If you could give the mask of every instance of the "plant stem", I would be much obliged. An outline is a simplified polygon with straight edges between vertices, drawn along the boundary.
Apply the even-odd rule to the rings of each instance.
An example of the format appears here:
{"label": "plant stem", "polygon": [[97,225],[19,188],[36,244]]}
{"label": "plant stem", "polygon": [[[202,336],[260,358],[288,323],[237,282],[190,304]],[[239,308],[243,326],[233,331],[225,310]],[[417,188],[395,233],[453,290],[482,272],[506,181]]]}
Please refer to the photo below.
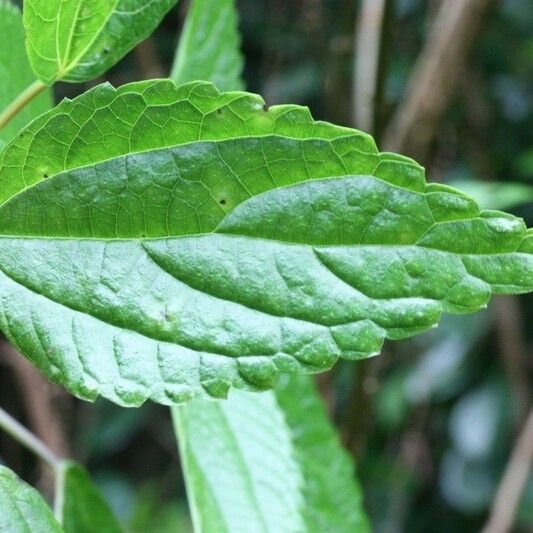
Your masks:
{"label": "plant stem", "polygon": [[55,471],[55,489],[53,505],[53,511],[57,521],[63,526],[63,512],[65,496],[65,484],[66,468],[65,463],[60,463]]}
{"label": "plant stem", "polygon": [[43,91],[47,86],[38,79],[29,86],[0,113],[0,129],[6,126],[26,105]]}
{"label": "plant stem", "polygon": [[52,468],[56,474],[61,471],[62,460],[39,439],[9,414],[0,408],[0,428],[21,444],[31,451]]}
{"label": "plant stem", "polygon": [[438,10],[423,48],[416,62],[407,84],[404,99],[399,105],[384,134],[382,146],[387,151],[403,153],[423,162],[436,131],[440,119],[445,112],[468,60],[468,54],[477,36],[483,28],[483,17],[494,3],[494,0],[450,0],[439,4]]}

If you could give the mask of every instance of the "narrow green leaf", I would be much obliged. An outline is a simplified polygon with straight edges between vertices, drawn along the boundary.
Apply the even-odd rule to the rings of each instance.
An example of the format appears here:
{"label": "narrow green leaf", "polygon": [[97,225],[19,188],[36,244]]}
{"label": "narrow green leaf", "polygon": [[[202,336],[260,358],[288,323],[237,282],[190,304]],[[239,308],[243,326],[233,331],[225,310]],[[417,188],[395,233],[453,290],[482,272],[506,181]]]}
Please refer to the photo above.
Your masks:
{"label": "narrow green leaf", "polygon": [[340,444],[333,428],[329,422],[311,379],[307,376],[284,376],[274,391],[260,394],[234,390],[225,402],[190,401],[186,406],[174,408],[173,412],[179,440],[191,509],[197,530],[207,532],[269,531],[276,532],[302,531],[321,533],[325,531],[344,533],[370,531],[362,506],[361,492],[355,481],[353,464]]}
{"label": "narrow green leaf", "polygon": [[62,523],[66,533],[120,533],[122,530],[108,505],[91,479],[85,468],[80,465],[70,462],[66,462],[63,467],[63,490]]}
{"label": "narrow green leaf", "polygon": [[171,77],[178,84],[199,80],[211,81],[221,90],[235,90],[242,89],[244,85],[240,77],[243,66],[243,59],[240,49],[240,36],[237,28],[238,24],[238,16],[235,7],[235,0],[192,0],[189,11],[179,42]]}
{"label": "narrow green leaf", "polygon": [[17,347],[49,376],[85,399],[101,395],[121,404],[138,405],[148,398],[170,405],[198,395],[224,397],[231,385],[256,390],[270,388],[278,371],[299,370],[313,373],[330,367],[339,357],[358,359],[378,353],[385,338],[403,339],[437,325],[442,312],[465,313],[485,307],[492,293],[519,293],[533,290],[533,235],[519,218],[496,211],[481,211],[471,198],[450,187],[425,183],[422,168],[407,158],[378,152],[371,137],[354,130],[312,120],[307,110],[296,106],[265,107],[260,97],[241,92],[219,93],[210,83],[194,83],[177,87],[170,81],[158,80],[127,85],[118,89],[102,85],[38,118],[3,152],[0,170],[0,290],[3,304],[0,327]]}
{"label": "narrow green leaf", "polygon": [[12,533],[59,533],[63,531],[61,527],[54,517],[50,508],[38,492],[21,480],[9,469],[0,465],[0,531]]}
{"label": "narrow green leaf", "polygon": [[[24,41],[24,32],[21,13],[17,7],[8,0],[0,0],[0,34],[4,43],[10,43],[0,47],[0,112],[5,108],[34,81],[34,75],[27,59]],[[0,130],[0,149],[15,136],[15,134],[34,118],[48,110],[52,104],[51,92],[47,90],[33,100],[6,126]]]}
{"label": "narrow green leaf", "polygon": [[96,78],[110,68],[137,44],[148,36],[157,26],[177,0],[24,0],[24,23],[27,38],[26,42],[28,55],[35,74],[45,83],[51,84],[59,80],[71,82],[81,82]]}
{"label": "narrow green leaf", "polygon": [[242,391],[235,391],[226,402],[208,402],[196,399],[184,407],[176,408],[173,412],[179,440],[189,499],[195,530],[206,532],[228,532],[263,531],[282,532],[303,530],[303,522],[300,510],[304,504],[300,489],[302,483],[301,474],[294,460],[290,433],[272,394],[258,394]]}
{"label": "narrow green leaf", "polygon": [[362,492],[354,477],[354,465],[351,458],[341,445],[336,431],[328,419],[324,406],[313,381],[308,375],[283,375],[274,390],[278,404],[290,429],[295,458],[304,481],[303,494],[305,504],[302,510],[302,515],[306,526],[305,531],[309,533],[321,533],[325,531],[334,531],[338,533],[359,533],[371,531],[362,503]]}

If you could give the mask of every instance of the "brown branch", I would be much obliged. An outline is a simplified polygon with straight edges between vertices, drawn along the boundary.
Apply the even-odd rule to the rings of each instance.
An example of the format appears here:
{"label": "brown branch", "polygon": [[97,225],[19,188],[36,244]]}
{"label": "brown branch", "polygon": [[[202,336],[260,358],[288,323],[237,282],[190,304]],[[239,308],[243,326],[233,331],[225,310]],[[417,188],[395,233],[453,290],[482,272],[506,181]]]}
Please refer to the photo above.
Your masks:
{"label": "brown branch", "polygon": [[484,528],[482,533],[505,533],[510,531],[514,522],[516,511],[518,507],[531,470],[533,459],[533,410],[531,410],[522,431],[517,440],[501,481],[494,500],[489,520]]}
{"label": "brown branch", "polygon": [[407,85],[404,101],[399,106],[384,136],[384,148],[391,151],[405,153],[422,161],[435,134],[439,121],[456,89],[457,83],[466,64],[468,54],[481,28],[481,23],[493,0],[442,0],[429,34],[427,41],[416,63]]}
{"label": "brown branch", "polygon": [[335,385],[333,381],[333,371],[329,369],[329,371],[321,373],[315,375],[315,382],[319,393],[323,401],[330,419],[333,420],[335,415],[336,395]]}
{"label": "brown branch", "polygon": [[355,126],[369,133],[373,133],[375,118],[375,105],[379,70],[383,23],[386,5],[386,0],[362,0],[358,17],[355,44],[354,87],[353,102],[353,122]]}

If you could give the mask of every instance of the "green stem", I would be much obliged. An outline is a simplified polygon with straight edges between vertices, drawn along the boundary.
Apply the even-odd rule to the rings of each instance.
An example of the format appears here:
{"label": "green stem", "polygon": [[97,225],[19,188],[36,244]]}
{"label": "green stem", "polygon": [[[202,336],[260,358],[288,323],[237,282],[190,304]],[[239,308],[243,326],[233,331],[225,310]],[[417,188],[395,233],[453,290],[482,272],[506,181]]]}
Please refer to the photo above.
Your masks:
{"label": "green stem", "polygon": [[15,440],[32,452],[50,467],[54,471],[55,481],[54,513],[58,521],[62,524],[62,514],[64,499],[65,462],[58,456],[43,442],[4,410],[0,407],[0,429],[9,435]]}
{"label": "green stem", "polygon": [[0,408],[0,428],[14,439],[31,451],[42,460],[51,467],[56,475],[60,472],[62,465],[62,460],[43,442],[5,411]]}
{"label": "green stem", "polygon": [[65,485],[66,467],[66,463],[61,463],[55,471],[55,490],[53,506],[53,511],[57,521],[61,524],[63,524],[63,511],[65,496]]}
{"label": "green stem", "polygon": [[38,79],[28,87],[0,113],[0,129],[6,126],[27,104],[48,87]]}

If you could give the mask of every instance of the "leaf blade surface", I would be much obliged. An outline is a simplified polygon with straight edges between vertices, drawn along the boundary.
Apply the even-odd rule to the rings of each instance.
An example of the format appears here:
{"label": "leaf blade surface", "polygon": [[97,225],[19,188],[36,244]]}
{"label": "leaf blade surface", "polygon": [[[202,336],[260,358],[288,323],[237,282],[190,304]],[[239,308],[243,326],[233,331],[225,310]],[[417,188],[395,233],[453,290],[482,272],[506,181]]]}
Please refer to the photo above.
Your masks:
{"label": "leaf blade surface", "polygon": [[63,486],[63,503],[61,511],[63,527],[66,533],[91,533],[95,531],[102,533],[121,533],[122,529],[110,509],[108,505],[83,466],[69,461],[62,464]]}
{"label": "leaf blade surface", "polygon": [[194,399],[185,406],[174,409],[173,415],[179,439],[181,456],[187,482],[187,491],[196,529],[203,531],[219,531],[236,532],[253,530],[258,531],[300,531],[304,528],[300,510],[302,505],[300,473],[292,457],[293,451],[288,428],[272,394],[259,394],[240,391],[225,402],[208,402]]}
{"label": "leaf blade surface", "polygon": [[312,533],[333,530],[343,533],[369,531],[368,521],[362,508],[362,496],[354,475],[354,466],[348,455],[342,448],[325,412],[311,379],[307,376],[284,376],[273,391],[260,394],[234,390],[225,402],[210,402],[194,400],[173,410],[188,487],[188,494],[197,529],[204,531],[306,531]]}
{"label": "leaf blade surface", "polygon": [[36,531],[40,531],[44,533],[59,533],[64,531],[54,517],[52,511],[39,493],[20,479],[9,469],[0,465],[0,530],[15,533],[30,533]]}
{"label": "leaf blade surface", "polygon": [[309,533],[328,531],[336,531],[340,533],[356,532],[361,533],[370,531],[370,526],[363,505],[363,493],[354,472],[355,468],[351,457],[342,446],[335,428],[329,419],[312,377],[304,375],[283,375],[274,390],[277,403],[284,414],[286,423],[290,430],[296,460],[304,482],[302,490],[305,503],[302,513],[306,528]]}
{"label": "leaf blade surface", "polygon": [[107,70],[154,30],[168,10],[175,4],[175,0],[79,0],[29,0],[24,3],[24,22],[27,38],[27,53],[34,72],[42,81],[50,85],[56,81],[81,82],[96,78]]}
{"label": "leaf blade surface", "polygon": [[222,91],[242,89],[244,85],[240,77],[244,62],[240,49],[240,36],[238,30],[238,16],[234,4],[234,0],[193,0],[190,5],[187,17],[179,41],[171,77],[178,85],[197,80],[204,80],[212,82]]}

